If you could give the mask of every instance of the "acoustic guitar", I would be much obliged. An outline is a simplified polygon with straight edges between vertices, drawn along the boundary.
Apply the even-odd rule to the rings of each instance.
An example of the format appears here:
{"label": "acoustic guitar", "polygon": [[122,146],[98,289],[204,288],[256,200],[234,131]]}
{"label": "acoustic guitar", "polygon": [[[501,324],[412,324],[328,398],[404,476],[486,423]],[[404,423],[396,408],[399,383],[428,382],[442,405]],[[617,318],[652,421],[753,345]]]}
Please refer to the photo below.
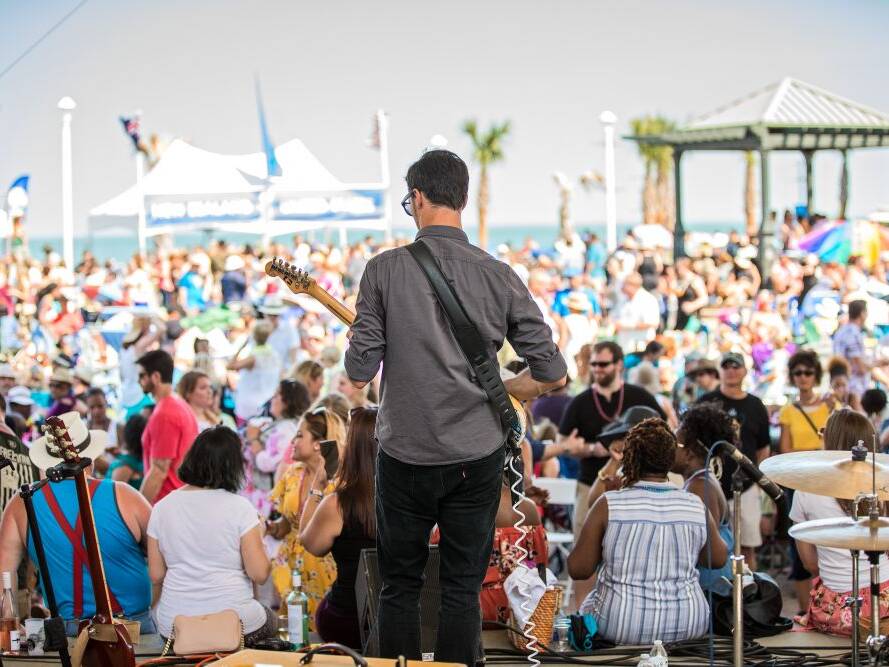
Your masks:
{"label": "acoustic guitar", "polygon": [[[278,258],[274,258],[265,264],[265,273],[271,277],[280,278],[294,294],[307,294],[319,302],[332,314],[350,328],[355,320],[356,314],[319,285],[308,273]],[[527,426],[527,418],[524,408],[519,400],[513,396],[508,395],[516,414],[520,428],[516,429],[509,429],[510,446],[518,447],[524,437]]]}
{"label": "acoustic guitar", "polygon": [[[114,622],[111,599],[104,570],[85,469],[81,466],[74,479],[88,560],[88,567],[95,596],[96,612],[91,619],[83,621],[80,628],[81,633],[85,628],[87,638],[82,656],[82,666],[87,667],[135,667],[135,651],[124,625]],[[42,431],[61,454],[65,461],[76,466],[83,463],[71,439],[64,421],[58,417],[48,417]]]}

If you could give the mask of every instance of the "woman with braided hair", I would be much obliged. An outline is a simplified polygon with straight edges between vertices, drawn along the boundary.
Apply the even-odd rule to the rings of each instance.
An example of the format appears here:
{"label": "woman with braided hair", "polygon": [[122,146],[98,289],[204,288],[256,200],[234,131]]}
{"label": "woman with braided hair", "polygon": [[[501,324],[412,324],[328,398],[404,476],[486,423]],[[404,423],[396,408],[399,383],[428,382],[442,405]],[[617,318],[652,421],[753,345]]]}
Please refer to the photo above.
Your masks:
{"label": "woman with braided hair", "polygon": [[667,482],[667,475],[674,466],[677,448],[676,439],[663,420],[650,418],[631,428],[625,443],[621,490],[607,492],[597,500],[587,516],[578,540],[568,560],[569,574],[575,579],[585,579],[597,573],[595,588],[580,606],[581,613],[589,613],[596,617],[600,635],[617,644],[649,644],[658,638],[667,643],[701,637],[707,630],[710,612],[699,583],[695,567],[697,563],[721,567],[727,560],[727,548],[719,535],[716,523],[699,497]]}
{"label": "woman with braided hair", "polygon": [[[734,543],[732,528],[729,519],[729,505],[718,479],[706,465],[708,452],[714,443],[724,440],[739,448],[739,431],[735,421],[716,403],[705,403],[693,404],[683,415],[677,431],[677,450],[672,472],[680,474],[685,481],[683,488],[699,497],[709,512],[718,521],[719,533],[729,552],[733,549]],[[701,587],[705,592],[710,591],[724,595],[730,594],[731,565],[728,561],[721,567],[712,567],[702,562],[698,567]],[[713,460],[721,460],[716,455]],[[722,577],[728,577],[729,581],[725,581]]]}

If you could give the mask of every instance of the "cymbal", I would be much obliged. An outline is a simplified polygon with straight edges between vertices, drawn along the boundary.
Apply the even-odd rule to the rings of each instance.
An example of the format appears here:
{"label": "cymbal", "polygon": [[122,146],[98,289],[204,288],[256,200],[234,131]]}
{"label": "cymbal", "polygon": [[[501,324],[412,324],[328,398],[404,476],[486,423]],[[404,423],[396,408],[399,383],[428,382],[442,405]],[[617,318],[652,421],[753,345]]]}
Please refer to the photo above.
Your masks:
{"label": "cymbal", "polygon": [[[774,482],[784,487],[829,497],[853,500],[859,493],[873,493],[874,455],[869,453],[865,461],[854,461],[849,451],[824,450],[796,452],[774,456],[763,461],[759,466],[761,471]],[[889,500],[889,454],[876,454],[876,482],[877,494],[881,500]]]}
{"label": "cymbal", "polygon": [[819,546],[868,551],[884,551],[889,549],[889,518],[879,517],[873,520],[867,518],[855,520],[848,518],[821,519],[800,523],[793,526],[789,531],[790,536],[797,540]]}

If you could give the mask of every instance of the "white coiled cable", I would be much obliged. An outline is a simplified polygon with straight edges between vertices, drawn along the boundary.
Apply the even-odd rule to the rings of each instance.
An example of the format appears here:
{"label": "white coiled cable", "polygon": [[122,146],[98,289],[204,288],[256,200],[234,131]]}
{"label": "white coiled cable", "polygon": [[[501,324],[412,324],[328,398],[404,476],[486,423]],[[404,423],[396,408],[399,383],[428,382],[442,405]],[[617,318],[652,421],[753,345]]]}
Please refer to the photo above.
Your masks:
{"label": "white coiled cable", "polygon": [[[513,525],[520,533],[514,545],[519,555],[518,565],[524,568],[524,562],[530,558],[530,552],[521,544],[527,532],[527,527],[523,525],[527,517],[522,511],[521,507],[522,501],[528,499],[524,494],[523,485],[524,472],[516,469],[518,457],[512,457],[509,466],[514,476],[515,481],[510,488],[511,492],[511,498],[518,497],[512,507],[514,511],[519,517]],[[525,627],[520,630],[527,641],[526,647],[529,651],[527,659],[531,667],[539,667],[541,663],[536,657],[539,653],[539,648],[537,638],[532,632],[536,627],[531,617],[535,610],[528,608],[529,600],[524,598],[520,606],[521,610],[528,615],[528,621]]]}

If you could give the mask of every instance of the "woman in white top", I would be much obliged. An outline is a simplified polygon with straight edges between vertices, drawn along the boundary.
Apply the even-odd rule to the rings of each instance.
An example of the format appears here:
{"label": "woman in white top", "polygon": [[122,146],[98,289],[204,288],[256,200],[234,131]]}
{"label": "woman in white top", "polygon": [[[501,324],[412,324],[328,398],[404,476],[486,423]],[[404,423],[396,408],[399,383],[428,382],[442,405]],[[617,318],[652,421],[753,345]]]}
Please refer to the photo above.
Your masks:
{"label": "woman in white top", "polygon": [[281,375],[281,359],[267,341],[273,329],[267,320],[260,320],[254,327],[252,335],[254,346],[249,355],[241,359],[235,358],[228,365],[228,369],[240,371],[235,398],[235,416],[245,421],[259,413],[263,405],[272,398],[277,388]]}
{"label": "woman in white top", "polygon": [[192,370],[184,374],[177,383],[176,390],[180,397],[184,399],[191,409],[197,422],[199,432],[220,424],[230,427],[235,429],[235,424],[230,415],[215,410],[216,402],[215,394],[210,377],[203,371]]}
{"label": "woman in white top", "polygon": [[[851,636],[851,613],[844,603],[852,593],[852,562],[849,550],[817,546],[797,541],[797,549],[804,566],[813,576],[809,605],[805,614],[796,620],[807,629],[844,636]],[[874,435],[873,427],[865,416],[846,407],[830,415],[823,433],[825,450],[849,450],[860,441],[871,447]],[[799,491],[795,491],[789,518],[795,523],[821,519],[845,518],[852,514],[851,502]],[[889,560],[883,554],[880,558],[880,615],[883,632],[889,615]],[[869,564],[863,553],[859,566],[860,595],[863,599],[860,618],[869,620],[871,605],[869,591]],[[885,517],[886,509],[883,505],[879,513]],[[861,511],[865,515],[868,509],[862,506]]]}
{"label": "woman in white top", "polygon": [[186,485],[170,494],[155,505],[147,528],[149,573],[153,584],[163,584],[160,598],[153,612],[160,635],[169,638],[175,615],[195,616],[214,613],[229,609],[235,610],[242,621],[246,645],[273,636],[276,630],[276,615],[254,598],[253,586],[264,584],[272,568],[263,546],[264,524],[248,500],[236,494],[242,483],[244,474],[240,440],[235,432],[225,426],[217,426],[199,433],[179,469],[179,477]]}

